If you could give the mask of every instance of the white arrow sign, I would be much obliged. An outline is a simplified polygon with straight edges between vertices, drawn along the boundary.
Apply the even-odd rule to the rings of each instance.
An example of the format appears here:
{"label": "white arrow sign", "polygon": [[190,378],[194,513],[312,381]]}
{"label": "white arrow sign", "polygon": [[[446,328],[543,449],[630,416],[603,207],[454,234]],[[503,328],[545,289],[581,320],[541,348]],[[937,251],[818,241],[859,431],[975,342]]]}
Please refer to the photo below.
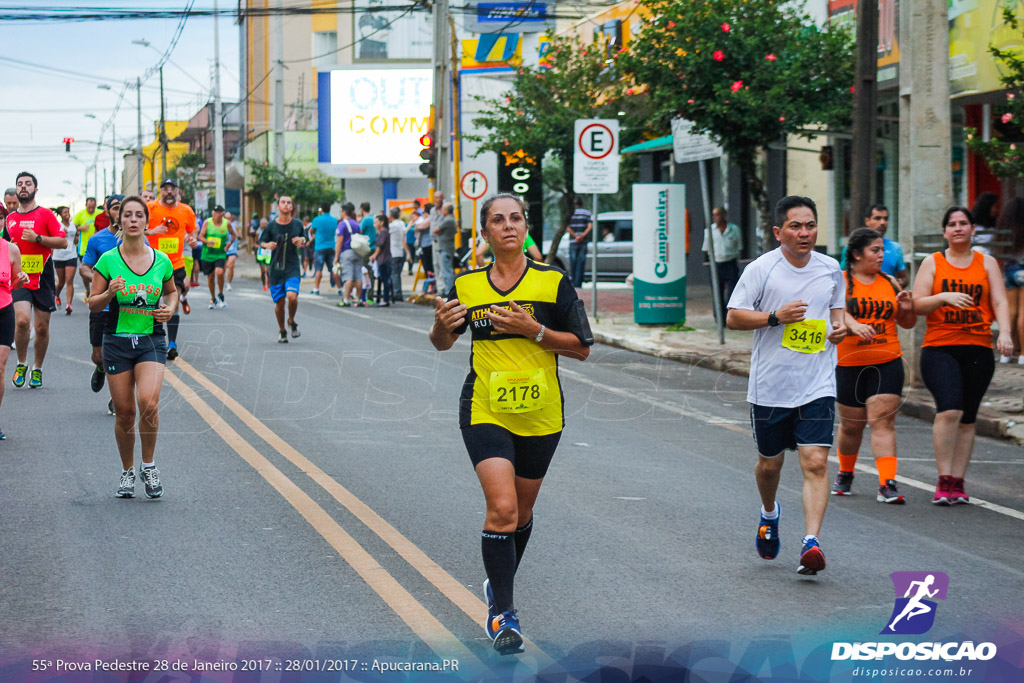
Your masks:
{"label": "white arrow sign", "polygon": [[611,194],[618,192],[619,148],[619,120],[584,119],[576,120],[574,131],[574,192],[578,194]]}

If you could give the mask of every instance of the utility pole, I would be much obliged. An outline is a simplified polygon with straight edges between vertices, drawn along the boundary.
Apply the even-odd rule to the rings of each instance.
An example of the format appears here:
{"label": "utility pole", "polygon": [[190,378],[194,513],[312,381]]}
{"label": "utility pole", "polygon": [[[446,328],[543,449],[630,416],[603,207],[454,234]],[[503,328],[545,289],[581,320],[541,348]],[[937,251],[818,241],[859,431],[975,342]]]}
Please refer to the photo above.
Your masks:
{"label": "utility pole", "polygon": [[273,46],[274,89],[273,120],[274,140],[273,151],[273,165],[279,168],[283,168],[285,156],[284,131],[284,90],[283,67],[283,24],[281,0],[274,0],[275,11],[272,24],[273,28],[272,42]]}
{"label": "utility pole", "polygon": [[433,8],[433,92],[432,99],[435,110],[435,126],[434,137],[437,148],[435,190],[443,192],[447,196],[455,197],[452,193],[450,164],[451,140],[448,133],[451,129],[449,125],[450,113],[446,96],[448,90],[447,65],[448,61],[446,57],[449,5],[448,0],[435,0]]}
{"label": "utility pole", "polygon": [[116,178],[116,156],[117,152],[116,137],[116,124],[112,123],[112,161],[111,184],[111,195],[119,192],[115,178]]}
{"label": "utility pole", "polygon": [[137,156],[136,160],[137,174],[136,193],[141,196],[143,189],[144,160],[142,122],[141,103],[141,78],[137,77],[136,81],[137,99]]}
{"label": "utility pole", "polygon": [[165,111],[163,67],[161,64],[159,71],[160,87],[160,133],[159,137],[161,150],[161,174],[155,178],[155,182],[162,183],[165,178],[167,171],[167,141]]}
{"label": "utility pole", "polygon": [[[461,142],[460,111],[459,102],[460,78],[457,49],[457,39],[454,20],[451,16],[448,17],[451,43],[451,57],[452,125],[453,136],[452,141],[453,183],[451,196],[453,204],[453,214],[457,226],[456,239],[461,241],[461,188],[459,184],[460,178]],[[442,207],[437,207],[440,215]]]}
{"label": "utility pole", "polygon": [[[948,64],[949,53],[947,3],[914,2],[901,5],[900,19],[901,51],[899,112],[899,183],[900,193],[899,216],[899,240],[904,253],[909,257],[911,280],[915,278],[920,259],[915,252],[915,232],[934,233],[940,230],[941,218],[952,194],[950,162],[951,154],[951,121]],[[919,384],[918,362],[925,324],[922,315],[915,329],[900,332],[909,385]]]}
{"label": "utility pole", "polygon": [[214,10],[214,50],[215,54],[214,71],[214,148],[215,170],[215,185],[216,203],[226,206],[225,171],[223,125],[223,110],[220,89],[219,23],[217,11],[217,0],[214,0],[213,6]]}
{"label": "utility pole", "polygon": [[863,213],[872,200],[872,182],[876,166],[876,88],[878,32],[878,0],[861,0],[857,3],[856,60],[851,164],[850,215],[849,227],[853,229],[861,224]]}

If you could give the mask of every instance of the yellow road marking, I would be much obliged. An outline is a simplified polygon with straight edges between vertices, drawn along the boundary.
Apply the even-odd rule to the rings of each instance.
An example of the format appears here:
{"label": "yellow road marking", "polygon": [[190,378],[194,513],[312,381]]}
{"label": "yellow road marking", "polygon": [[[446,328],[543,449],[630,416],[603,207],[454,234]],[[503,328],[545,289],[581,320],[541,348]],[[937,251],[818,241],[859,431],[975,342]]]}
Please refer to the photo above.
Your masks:
{"label": "yellow road marking", "polygon": [[216,433],[286,499],[412,630],[414,634],[442,658],[459,659],[460,669],[487,671],[482,662],[432,615],[320,506],[230,426],[222,420],[214,409],[172,372],[166,371],[165,378],[216,432]]}
{"label": "yellow road marking", "polygon": [[[220,401],[250,429],[288,460],[304,472],[365,525],[375,533],[471,619],[483,626],[482,615],[486,615],[487,609],[486,604],[467,588],[448,573],[420,549],[357,497],[291,446],[207,377],[179,357],[174,364],[182,370]],[[536,657],[539,669],[546,669],[555,664],[554,660],[528,639],[524,638],[529,652]]]}

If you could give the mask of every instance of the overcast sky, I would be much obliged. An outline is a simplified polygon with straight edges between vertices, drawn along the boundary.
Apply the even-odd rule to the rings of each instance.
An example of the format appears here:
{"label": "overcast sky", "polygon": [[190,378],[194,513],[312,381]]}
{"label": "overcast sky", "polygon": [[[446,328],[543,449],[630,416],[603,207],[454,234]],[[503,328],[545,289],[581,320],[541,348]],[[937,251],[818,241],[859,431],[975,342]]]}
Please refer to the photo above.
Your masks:
{"label": "overcast sky", "polygon": [[[97,146],[75,141],[71,149],[78,160],[68,158],[61,139],[97,141],[104,123],[112,118],[124,80],[133,82],[157,62],[173,38],[179,20],[114,20],[94,21],[0,21],[0,72],[4,77],[3,94],[0,98],[0,187],[12,187],[18,171],[29,170],[39,178],[39,203],[45,206],[67,205],[84,206],[83,182],[86,168],[96,159]],[[211,96],[214,53],[214,19],[206,17],[190,17],[164,71],[168,120],[191,118]],[[239,27],[229,19],[220,19],[220,44],[222,100],[231,103],[239,98]],[[183,0],[34,0],[20,3],[20,7],[97,7],[131,9],[184,9],[189,3]],[[113,121],[119,147],[135,147],[137,132],[136,91],[128,90]],[[152,141],[155,121],[159,120],[159,77],[154,74],[142,88],[142,121],[144,145]],[[99,153],[99,195],[104,194],[103,172],[111,173],[112,149],[102,146]],[[50,72],[5,60],[15,60],[53,69],[76,72],[93,78]],[[213,0],[196,0],[195,8],[212,8]],[[220,9],[236,7],[234,0],[218,0]],[[118,178],[123,166],[122,151],[116,154]],[[147,39],[153,47],[133,45],[132,40]],[[111,90],[99,89],[100,79],[108,79]],[[109,128],[101,141],[109,145],[112,137]],[[0,1],[0,11],[17,3]],[[93,174],[89,171],[89,193],[93,194]]]}

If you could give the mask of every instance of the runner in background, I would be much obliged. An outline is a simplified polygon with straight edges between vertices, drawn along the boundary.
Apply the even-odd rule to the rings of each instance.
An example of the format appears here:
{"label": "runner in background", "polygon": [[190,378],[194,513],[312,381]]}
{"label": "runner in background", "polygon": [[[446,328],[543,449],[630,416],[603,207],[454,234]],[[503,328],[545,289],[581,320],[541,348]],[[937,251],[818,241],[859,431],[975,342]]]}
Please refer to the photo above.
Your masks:
{"label": "runner in background", "polygon": [[21,269],[29,275],[28,283],[13,292],[14,309],[16,321],[15,336],[18,361],[12,381],[15,387],[23,387],[28,369],[26,364],[31,324],[35,331],[34,349],[34,362],[28,382],[30,388],[42,388],[42,368],[49,342],[50,317],[55,308],[55,275],[51,255],[53,249],[65,249],[68,243],[59,221],[48,208],[38,206],[35,200],[38,188],[35,176],[27,171],[18,174],[15,184],[19,208],[7,216],[7,228],[12,242],[16,244],[21,254]]}
{"label": "runner in background", "polygon": [[1013,353],[1009,309],[1002,275],[995,258],[971,249],[975,227],[972,215],[966,208],[956,206],[948,208],[943,218],[943,234],[949,248],[924,258],[914,284],[915,313],[927,316],[927,326],[920,357],[922,379],[936,402],[936,415],[933,422],[933,445],[939,480],[932,501],[937,506],[971,502],[965,491],[964,479],[974,448],[977,413],[994,372],[991,326],[994,318],[999,325],[998,350],[1003,356]]}
{"label": "runner in background", "polygon": [[71,219],[70,210],[67,206],[60,206],[55,213],[60,219],[62,228],[67,236],[68,246],[64,249],[54,250],[53,255],[54,266],[57,280],[55,306],[60,309],[62,303],[61,294],[65,294],[66,314],[71,314],[74,297],[74,280],[78,263],[78,234],[77,227]]}
{"label": "runner in background", "polygon": [[[148,204],[149,227],[147,234],[150,245],[155,249],[167,254],[174,268],[174,279],[179,295],[176,303],[180,300],[181,311],[186,315],[190,313],[190,306],[187,299],[188,288],[183,249],[186,243],[194,249],[197,243],[195,238],[196,220],[193,209],[179,200],[179,192],[176,180],[171,177],[163,181],[160,187],[160,200]],[[175,304],[172,316],[167,326],[167,360],[174,360],[178,354],[176,341],[179,323],[179,316]],[[169,292],[165,292],[166,301],[170,301]]]}
{"label": "runner in background", "polygon": [[905,502],[896,485],[897,459],[895,420],[902,398],[904,371],[902,356],[896,325],[910,330],[916,323],[912,294],[901,288],[896,278],[881,271],[887,251],[882,234],[869,228],[859,228],[850,235],[845,252],[847,295],[845,321],[850,333],[837,347],[836,389],[840,424],[837,447],[840,468],[831,490],[832,495],[849,496],[865,426],[871,426],[871,444],[879,479],[876,501],[900,505]]}
{"label": "runner in background", "polygon": [[253,238],[253,250],[255,257],[260,269],[261,284],[264,292],[268,291],[269,283],[269,266],[271,258],[271,250],[263,248],[259,246],[259,237],[268,226],[268,220],[265,218],[260,220],[258,226],[259,230]]}
{"label": "runner in background", "polygon": [[211,297],[209,308],[223,308],[227,305],[224,298],[225,270],[227,258],[226,252],[228,243],[232,244],[237,240],[237,236],[231,224],[225,220],[225,209],[219,204],[213,208],[213,216],[204,221],[198,239],[203,245],[200,263],[202,271],[207,277]]}
{"label": "runner in background", "polygon": [[[79,233],[78,248],[78,256],[84,255],[89,240],[96,230],[95,222],[102,212],[97,206],[97,201],[95,197],[87,197],[86,202],[86,207],[75,214],[73,221]],[[91,281],[86,279],[83,274],[83,282],[86,300],[91,289]]]}
{"label": "runner in background", "polygon": [[[94,267],[104,253],[114,248],[120,243],[119,226],[122,195],[111,195],[107,200],[106,213],[111,221],[109,227],[94,234],[82,258],[81,270],[85,271],[91,280],[94,275]],[[92,350],[91,360],[95,366],[90,381],[91,390],[98,394],[104,386],[106,376],[103,364],[102,349],[103,335],[106,324],[108,309],[104,307],[102,311],[94,312],[90,309],[89,318],[89,337]],[[116,415],[112,398],[108,402],[108,415]]]}
{"label": "runner in background", "polygon": [[288,343],[288,335],[285,328],[285,308],[286,300],[288,310],[287,323],[290,328],[292,338],[298,338],[301,334],[295,321],[300,283],[300,271],[301,248],[306,242],[301,222],[293,217],[294,206],[290,196],[281,196],[277,203],[278,215],[264,230],[259,239],[260,247],[271,252],[268,278],[271,296],[275,306],[275,314],[279,328],[278,343]]}
{"label": "runner in background", "polygon": [[234,231],[236,238],[230,242],[226,251],[225,282],[225,290],[230,292],[232,289],[232,284],[239,245],[242,236],[238,229],[237,222],[233,220],[233,216],[230,212],[225,214],[225,218],[229,223]]}

